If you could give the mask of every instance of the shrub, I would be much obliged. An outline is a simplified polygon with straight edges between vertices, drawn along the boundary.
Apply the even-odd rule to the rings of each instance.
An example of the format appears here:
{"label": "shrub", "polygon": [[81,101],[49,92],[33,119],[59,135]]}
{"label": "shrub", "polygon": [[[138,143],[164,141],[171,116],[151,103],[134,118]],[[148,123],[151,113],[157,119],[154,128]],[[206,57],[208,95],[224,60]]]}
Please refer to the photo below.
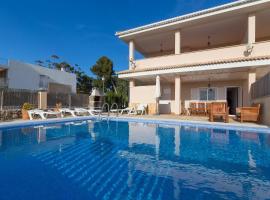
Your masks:
{"label": "shrub", "polygon": [[22,109],[26,110],[30,110],[33,109],[33,105],[29,103],[27,103],[27,102],[23,104]]}

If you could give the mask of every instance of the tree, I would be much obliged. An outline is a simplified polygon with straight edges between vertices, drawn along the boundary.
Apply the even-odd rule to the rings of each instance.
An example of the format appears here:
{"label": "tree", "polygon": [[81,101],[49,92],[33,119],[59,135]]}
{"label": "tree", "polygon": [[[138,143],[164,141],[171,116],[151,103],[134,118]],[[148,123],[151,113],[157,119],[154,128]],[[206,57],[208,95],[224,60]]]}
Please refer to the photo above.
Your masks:
{"label": "tree", "polygon": [[41,60],[36,60],[35,63],[40,66],[44,66],[44,62]]}
{"label": "tree", "polygon": [[52,68],[52,64],[51,60],[47,59],[49,60],[44,61],[47,63],[47,67],[51,69]]}
{"label": "tree", "polygon": [[90,93],[92,90],[92,85],[93,79],[84,73],[78,66],[77,64],[77,66],[78,68],[73,70],[72,72],[76,74],[77,80],[77,93],[81,93],[90,94]]}
{"label": "tree", "polygon": [[60,57],[54,54],[52,55],[51,56],[52,61],[53,60],[51,65],[55,67],[53,68],[59,69],[58,66],[59,68],[58,61],[60,58]]}
{"label": "tree", "polygon": [[104,85],[105,91],[112,90],[113,88],[112,75],[114,74],[113,67],[113,63],[110,59],[105,56],[103,56],[97,60],[95,65],[94,65],[89,69],[93,72],[92,73],[96,75],[97,79],[93,81],[94,88],[95,87],[102,89],[103,87],[103,83],[102,78],[104,78]]}
{"label": "tree", "polygon": [[64,61],[63,62],[57,63],[54,64],[55,68],[59,70],[63,69],[62,68],[66,71],[69,72],[73,72],[74,74],[74,67],[71,66],[68,62]]}
{"label": "tree", "polygon": [[102,77],[104,77],[104,81],[105,93],[106,94],[105,99],[107,103],[111,106],[113,103],[117,103],[120,109],[121,108],[127,106],[128,100],[128,85],[127,81],[119,79],[115,74],[113,68],[113,62],[108,58],[104,56],[97,60],[95,65],[91,67],[91,71],[96,75],[96,79],[94,80],[93,81],[93,86],[102,89],[103,87]]}
{"label": "tree", "polygon": [[60,57],[54,54],[50,56],[52,57],[51,58],[55,60],[61,59],[60,58]]}

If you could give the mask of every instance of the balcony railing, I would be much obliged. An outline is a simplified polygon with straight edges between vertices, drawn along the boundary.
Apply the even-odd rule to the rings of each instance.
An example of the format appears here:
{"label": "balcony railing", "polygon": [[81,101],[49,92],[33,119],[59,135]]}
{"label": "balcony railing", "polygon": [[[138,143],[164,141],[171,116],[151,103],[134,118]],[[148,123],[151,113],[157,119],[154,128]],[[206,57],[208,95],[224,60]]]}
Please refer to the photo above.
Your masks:
{"label": "balcony railing", "polygon": [[7,88],[8,86],[8,79],[6,78],[0,78],[0,88]]}
{"label": "balcony railing", "polygon": [[135,61],[135,66],[140,69],[147,68],[152,68],[164,66],[172,66],[186,64],[216,61],[218,60],[233,59],[241,58],[249,56],[262,56],[269,55],[270,41],[264,41],[262,42],[258,42],[253,45],[252,52],[248,55],[246,55],[247,49],[247,44],[243,44],[239,45],[229,46],[218,48],[203,50],[196,51],[178,54],[176,56],[175,54],[156,57],[141,59]]}

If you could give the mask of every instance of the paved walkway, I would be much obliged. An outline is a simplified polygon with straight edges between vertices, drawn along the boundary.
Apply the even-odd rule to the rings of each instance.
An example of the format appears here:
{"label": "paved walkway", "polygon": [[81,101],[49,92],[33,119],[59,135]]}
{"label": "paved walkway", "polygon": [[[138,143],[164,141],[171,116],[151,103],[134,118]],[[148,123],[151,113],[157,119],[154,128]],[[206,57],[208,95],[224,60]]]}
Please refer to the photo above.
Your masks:
{"label": "paved walkway", "polygon": [[[210,123],[208,119],[209,119],[208,117],[204,116],[186,116],[172,115],[168,115],[163,114],[159,115],[121,115],[125,117],[136,118],[153,119],[159,119],[166,120],[170,119],[175,120],[192,121],[192,122],[196,121],[203,122],[208,122]],[[233,118],[234,117],[230,117],[229,124],[237,125],[241,126],[258,127],[264,128],[268,127],[268,126],[260,124],[248,122],[241,123]]]}

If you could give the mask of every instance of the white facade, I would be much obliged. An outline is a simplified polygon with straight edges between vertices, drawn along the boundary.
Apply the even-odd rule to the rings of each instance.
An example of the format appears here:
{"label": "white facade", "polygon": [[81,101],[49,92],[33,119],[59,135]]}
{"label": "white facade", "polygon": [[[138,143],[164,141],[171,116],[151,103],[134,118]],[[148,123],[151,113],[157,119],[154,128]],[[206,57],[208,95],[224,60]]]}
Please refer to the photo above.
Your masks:
{"label": "white facade", "polygon": [[72,73],[70,73],[63,71],[52,69],[47,68],[36,65],[26,63],[18,62],[20,61],[9,60],[8,67],[7,65],[8,74],[7,72],[8,84],[8,88],[17,89],[37,90],[42,89],[44,85],[48,85],[48,83],[56,83],[66,85],[71,87],[71,89],[72,93],[76,93],[76,75]]}

